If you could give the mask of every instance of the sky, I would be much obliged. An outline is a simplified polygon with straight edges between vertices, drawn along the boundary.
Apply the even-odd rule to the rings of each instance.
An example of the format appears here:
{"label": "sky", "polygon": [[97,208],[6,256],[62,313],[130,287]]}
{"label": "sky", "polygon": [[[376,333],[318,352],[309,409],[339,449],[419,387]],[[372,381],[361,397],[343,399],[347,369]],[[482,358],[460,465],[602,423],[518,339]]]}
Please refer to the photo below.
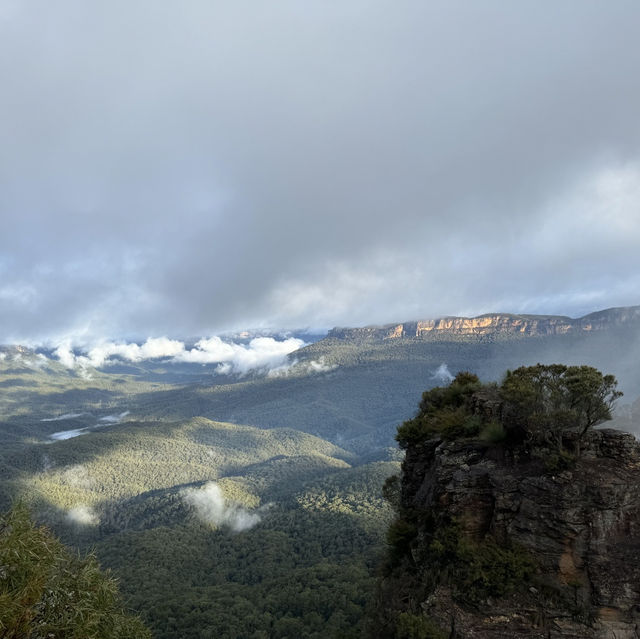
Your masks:
{"label": "sky", "polygon": [[640,3],[634,1],[499,2],[346,0],[257,2],[134,0],[90,3],[79,0],[0,0],[0,342],[89,346],[100,341],[203,338],[246,328],[323,330],[328,328],[497,311],[581,315],[604,307],[640,304],[640,38]]}

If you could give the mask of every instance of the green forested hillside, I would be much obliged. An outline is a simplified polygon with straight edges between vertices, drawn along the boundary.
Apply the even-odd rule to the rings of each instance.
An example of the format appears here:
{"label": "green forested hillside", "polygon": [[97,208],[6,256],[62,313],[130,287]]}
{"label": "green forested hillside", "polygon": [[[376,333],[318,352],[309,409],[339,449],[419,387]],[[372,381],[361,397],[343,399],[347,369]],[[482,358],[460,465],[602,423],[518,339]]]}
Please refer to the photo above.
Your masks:
{"label": "green forested hillside", "polygon": [[[382,546],[382,535],[390,513],[380,494],[385,477],[398,471],[398,462],[373,462],[363,465],[354,453],[317,436],[292,428],[261,428],[180,415],[180,403],[166,417],[165,396],[191,392],[187,389],[152,388],[134,378],[116,384],[106,372],[89,381],[60,370],[28,370],[20,374],[32,382],[27,395],[7,395],[0,434],[1,493],[4,507],[19,494],[35,515],[53,526],[67,544],[94,549],[101,563],[115,571],[128,604],[140,613],[156,637],[314,637],[349,636],[357,632],[372,590],[374,569]],[[52,434],[89,428],[70,439],[51,439]],[[213,480],[224,501],[221,506],[207,490]],[[114,415],[119,418],[128,410],[119,424],[99,420]],[[222,508],[222,517],[210,519],[216,508]],[[201,496],[201,501],[189,501],[189,495]],[[19,408],[22,400],[30,410]]]}

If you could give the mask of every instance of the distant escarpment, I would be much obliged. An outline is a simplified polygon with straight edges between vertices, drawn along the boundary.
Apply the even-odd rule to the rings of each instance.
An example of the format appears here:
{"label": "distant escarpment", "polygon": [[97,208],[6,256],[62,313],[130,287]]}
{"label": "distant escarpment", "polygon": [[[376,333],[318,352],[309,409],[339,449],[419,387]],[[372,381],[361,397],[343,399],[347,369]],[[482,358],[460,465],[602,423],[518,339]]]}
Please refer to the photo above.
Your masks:
{"label": "distant escarpment", "polygon": [[[640,637],[640,444],[632,435],[611,429],[594,430],[591,426],[604,419],[615,397],[615,381],[602,394],[605,385],[577,388],[581,375],[591,376],[594,368],[536,367],[515,372],[530,371],[505,387],[484,387],[468,374],[459,375],[449,388],[425,392],[419,414],[399,429],[398,439],[407,452],[401,476],[387,481],[386,493],[399,513],[388,534],[389,556],[381,582],[371,636],[399,639],[510,639],[514,638],[629,639]],[[595,404],[589,405],[581,418],[574,402],[580,393],[583,399],[605,397],[599,417],[585,417]],[[528,392],[537,388],[546,399],[534,398]]]}
{"label": "distant escarpment", "polygon": [[640,327],[640,306],[607,309],[592,313],[578,319],[562,316],[503,314],[501,313],[487,314],[472,318],[462,317],[448,317],[395,324],[355,328],[333,328],[327,337],[347,340],[417,338],[445,338],[449,336],[487,336],[491,335],[538,336],[577,334],[629,326]]}

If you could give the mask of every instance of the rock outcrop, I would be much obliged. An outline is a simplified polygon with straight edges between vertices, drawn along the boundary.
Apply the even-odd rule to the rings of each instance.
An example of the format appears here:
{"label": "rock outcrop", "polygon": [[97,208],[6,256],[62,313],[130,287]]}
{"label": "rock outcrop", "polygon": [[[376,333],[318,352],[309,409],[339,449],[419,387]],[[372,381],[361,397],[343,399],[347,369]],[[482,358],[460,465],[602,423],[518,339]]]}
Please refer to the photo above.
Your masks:
{"label": "rock outcrop", "polygon": [[356,328],[334,328],[327,337],[355,340],[372,339],[425,338],[431,337],[462,336],[510,335],[519,336],[540,336],[574,334],[605,330],[615,327],[633,326],[640,327],[640,306],[615,308],[600,311],[575,319],[562,316],[499,314],[487,314],[472,318],[460,317],[448,317],[380,326]]}
{"label": "rock outcrop", "polygon": [[[411,540],[412,594],[421,598],[413,607],[445,632],[444,637],[492,639],[532,638],[633,639],[640,638],[640,445],[631,434],[609,429],[590,431],[580,443],[581,455],[568,469],[550,470],[548,460],[523,446],[515,448],[469,440],[445,441],[436,437],[407,448],[401,487],[401,508],[406,512],[419,513],[417,531]],[[489,538],[500,548],[515,548],[532,563],[531,575],[517,588],[471,600],[449,580],[434,574],[429,558],[437,541],[433,531],[447,522],[455,522],[456,534],[471,548]]]}

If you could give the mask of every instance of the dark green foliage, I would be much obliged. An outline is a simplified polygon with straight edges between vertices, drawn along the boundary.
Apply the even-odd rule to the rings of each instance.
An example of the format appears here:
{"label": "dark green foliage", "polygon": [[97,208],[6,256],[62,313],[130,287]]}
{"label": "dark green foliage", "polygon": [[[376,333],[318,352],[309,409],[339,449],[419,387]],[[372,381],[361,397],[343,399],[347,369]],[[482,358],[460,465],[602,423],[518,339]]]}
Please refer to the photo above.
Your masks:
{"label": "dark green foliage", "polygon": [[467,372],[459,373],[449,386],[424,391],[417,416],[403,423],[398,429],[396,439],[403,449],[432,437],[451,440],[478,436],[489,443],[499,443],[509,439],[517,443],[525,439],[539,445],[549,445],[562,450],[564,433],[572,432],[579,440],[592,427],[611,418],[612,405],[623,394],[616,390],[617,382],[613,375],[605,375],[590,366],[538,365],[508,371],[501,386],[482,385],[476,376]]}
{"label": "dark green foliage", "polygon": [[[497,543],[491,536],[487,536],[482,542],[475,543],[461,536],[454,526],[448,537],[456,543],[441,554],[441,568],[448,573],[447,579],[454,589],[454,596],[463,601],[475,603],[490,597],[501,597],[523,588],[534,572],[534,560],[521,548]],[[438,531],[438,538],[443,534]],[[434,543],[430,548],[434,551]]]}
{"label": "dark green foliage", "polygon": [[396,438],[402,449],[433,436],[437,436],[447,439],[456,439],[462,437],[473,437],[479,433],[482,422],[479,416],[473,413],[472,400],[474,393],[479,390],[482,386],[477,376],[467,372],[460,372],[454,379],[448,387],[436,387],[423,393],[418,413],[414,418],[405,422],[398,429]]}
{"label": "dark green foliage", "polygon": [[543,458],[545,470],[549,473],[560,472],[574,467],[578,458],[573,454],[563,449],[553,452],[546,452]]}
{"label": "dark green foliage", "polygon": [[24,505],[18,505],[0,519],[0,636],[4,639],[137,639],[151,638],[150,633],[137,618],[124,611],[115,581],[101,572],[95,558],[91,556],[82,559],[74,556],[44,528],[34,526]]}
{"label": "dark green foliage", "polygon": [[390,475],[385,481],[383,485],[382,492],[384,499],[388,502],[395,512],[399,512],[401,496],[401,479],[399,475]]}
{"label": "dark green foliage", "polygon": [[264,523],[251,530],[235,535],[196,524],[124,533],[98,544],[98,552],[121,575],[124,592],[135,605],[144,608],[143,617],[158,639],[202,639],[211,630],[215,639],[241,639],[251,637],[323,639],[361,627],[364,610],[374,589],[373,567],[377,559],[375,549],[379,542],[374,536],[363,531],[357,518],[352,515],[301,510],[284,510],[276,506]]}
{"label": "dark green foliage", "polygon": [[507,437],[507,432],[501,422],[493,420],[486,424],[482,429],[480,433],[480,439],[489,443],[495,444],[500,443],[505,441]]}
{"label": "dark green foliage", "polygon": [[419,565],[429,567],[423,583],[431,589],[440,583],[451,587],[454,595],[460,602],[473,604],[490,597],[502,597],[523,588],[535,571],[535,561],[524,549],[510,544],[500,544],[489,534],[480,542],[473,541],[463,535],[457,523],[423,516],[419,524],[421,538],[417,537],[418,527],[402,519],[398,519],[390,526],[387,540],[391,547],[389,559],[392,565],[400,565],[405,557],[419,556]]}
{"label": "dark green foliage", "polygon": [[449,633],[444,631],[440,628],[430,619],[422,615],[413,614],[408,612],[401,612],[398,616],[395,632],[395,639],[448,639]]}
{"label": "dark green foliage", "polygon": [[402,518],[397,518],[389,527],[386,539],[394,559],[398,559],[407,555],[409,552],[411,545],[417,534],[417,529],[416,525]]}
{"label": "dark green foliage", "polygon": [[616,390],[617,382],[613,375],[604,375],[595,368],[588,366],[538,365],[508,371],[500,388],[503,405],[503,420],[506,428],[538,443],[544,442],[562,448],[562,433],[570,431],[580,438],[592,427],[611,418],[611,410],[614,402],[623,394]]}

